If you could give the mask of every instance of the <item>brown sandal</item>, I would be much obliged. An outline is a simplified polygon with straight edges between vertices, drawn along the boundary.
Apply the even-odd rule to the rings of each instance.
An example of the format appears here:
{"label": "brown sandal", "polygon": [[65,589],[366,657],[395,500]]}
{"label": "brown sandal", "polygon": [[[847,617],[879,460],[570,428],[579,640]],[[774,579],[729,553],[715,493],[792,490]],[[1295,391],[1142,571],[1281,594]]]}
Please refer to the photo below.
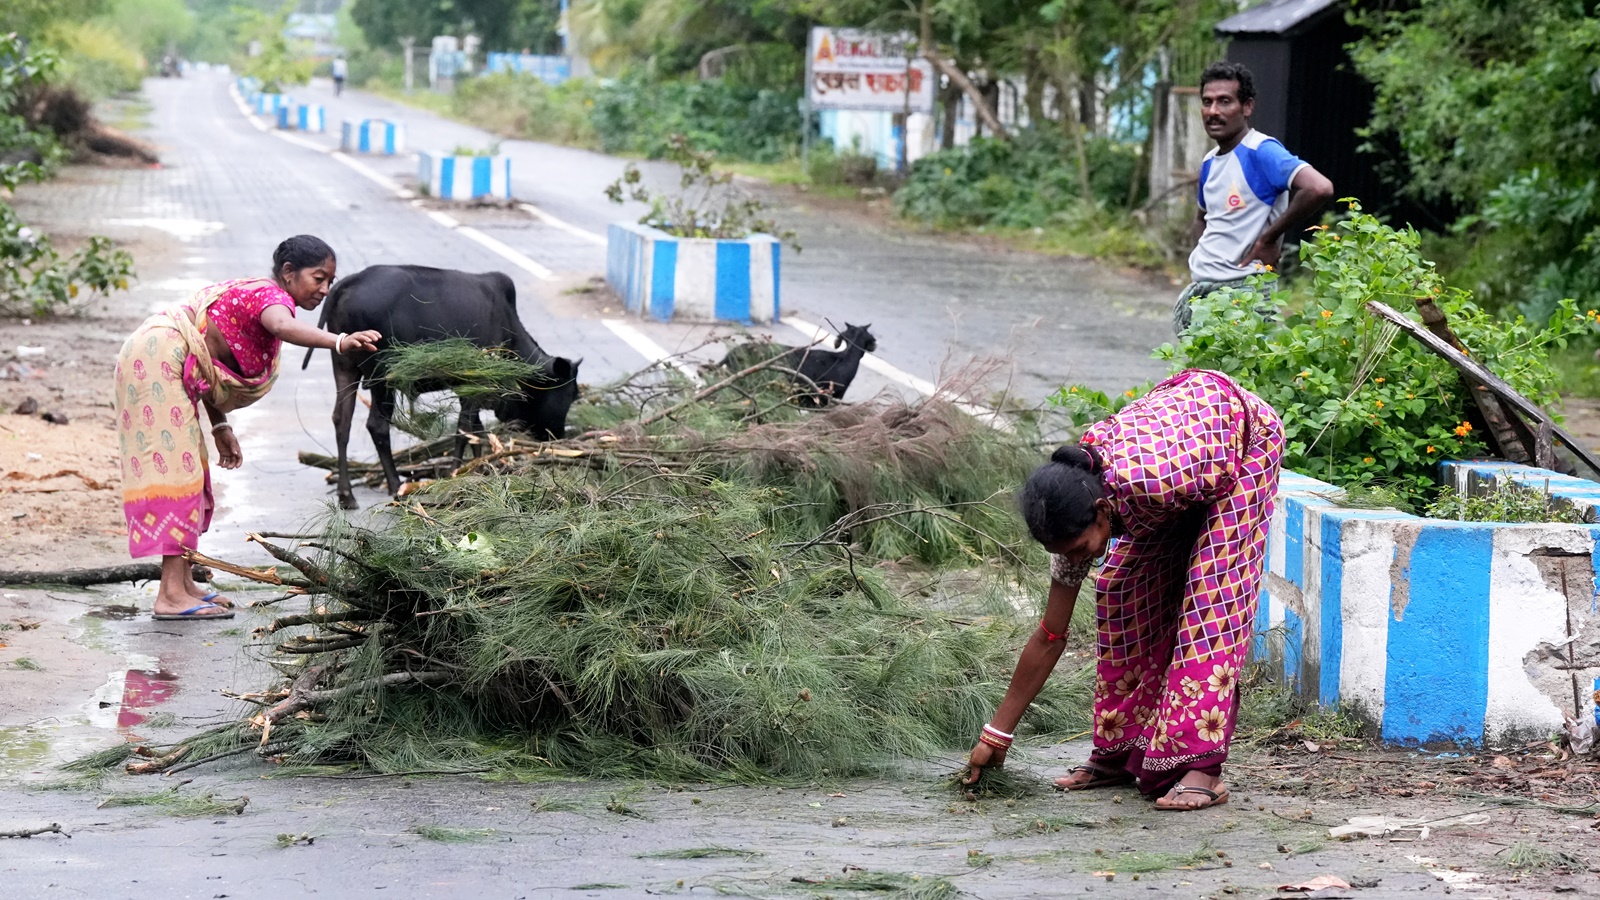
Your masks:
{"label": "brown sandal", "polygon": [[1087,780],[1068,784],[1062,779],[1058,779],[1054,782],[1057,790],[1066,791],[1077,791],[1124,785],[1132,782],[1135,778],[1130,772],[1110,770],[1102,767],[1087,764],[1076,766],[1069,770],[1068,777],[1080,772],[1088,772],[1092,777]]}
{"label": "brown sandal", "polygon": [[1192,811],[1204,809],[1214,806],[1226,804],[1231,795],[1225,786],[1220,793],[1201,786],[1177,784],[1163,799],[1186,793],[1194,793],[1203,794],[1208,798],[1208,802],[1195,806],[1161,806],[1158,802],[1155,808],[1162,811]]}

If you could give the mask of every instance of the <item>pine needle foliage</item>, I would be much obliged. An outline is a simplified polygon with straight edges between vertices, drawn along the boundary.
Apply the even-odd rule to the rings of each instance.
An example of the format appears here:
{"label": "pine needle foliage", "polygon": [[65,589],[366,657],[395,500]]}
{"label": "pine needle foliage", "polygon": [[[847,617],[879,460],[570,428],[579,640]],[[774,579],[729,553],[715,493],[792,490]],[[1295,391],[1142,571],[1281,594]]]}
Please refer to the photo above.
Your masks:
{"label": "pine needle foliage", "polygon": [[[1020,439],[985,427],[946,403],[849,405],[751,426],[719,404],[686,404],[679,417],[556,443],[515,446],[465,466],[361,524],[334,518],[311,560],[271,547],[306,574],[319,622],[285,621],[277,661],[291,686],[264,715],[273,722],[267,754],[292,767],[352,761],[384,772],[489,770],[522,778],[589,776],[752,782],[864,774],[965,749],[997,705],[1034,620],[1017,612],[1015,596],[1043,594],[1044,555],[1026,537],[1009,494],[1037,458]],[[1064,735],[1086,728],[1090,685],[1079,676],[1049,682],[1025,723],[1039,734]],[[217,729],[190,742],[190,762],[260,742],[259,720]],[[913,583],[944,567],[959,567],[972,590],[925,598]]]}
{"label": "pine needle foliage", "polygon": [[390,347],[384,352],[381,362],[385,380],[391,388],[406,396],[447,389],[466,399],[489,399],[521,391],[524,383],[538,377],[541,367],[522,360],[508,349],[496,347],[482,348],[463,338]]}

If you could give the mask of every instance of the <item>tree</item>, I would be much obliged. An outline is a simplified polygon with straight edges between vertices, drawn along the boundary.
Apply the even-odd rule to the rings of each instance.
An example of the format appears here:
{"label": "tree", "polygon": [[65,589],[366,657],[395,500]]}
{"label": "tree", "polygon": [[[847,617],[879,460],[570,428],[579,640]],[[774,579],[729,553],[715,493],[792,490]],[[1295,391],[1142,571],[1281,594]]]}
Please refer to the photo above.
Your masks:
{"label": "tree", "polygon": [[424,43],[436,35],[478,34],[490,48],[508,50],[532,49],[551,52],[560,44],[555,29],[559,15],[559,0],[354,0],[349,12],[373,46],[392,46],[402,37],[412,37]]}
{"label": "tree", "polygon": [[1400,14],[1369,9],[1361,18],[1371,33],[1353,50],[1357,67],[1377,88],[1370,134],[1375,140],[1392,135],[1410,172],[1395,190],[1426,200],[1450,202],[1467,211],[1456,227],[1481,238],[1465,268],[1482,282],[1475,286],[1501,303],[1519,302],[1530,316],[1544,318],[1561,297],[1595,298],[1600,292],[1600,103],[1600,7],[1587,0],[1436,0]]}

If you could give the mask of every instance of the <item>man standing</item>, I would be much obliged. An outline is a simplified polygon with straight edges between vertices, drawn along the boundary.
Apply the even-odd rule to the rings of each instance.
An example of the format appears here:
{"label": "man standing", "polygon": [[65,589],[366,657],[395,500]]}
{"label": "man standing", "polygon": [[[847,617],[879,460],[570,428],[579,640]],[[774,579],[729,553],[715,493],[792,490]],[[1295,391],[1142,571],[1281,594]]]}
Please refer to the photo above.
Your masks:
{"label": "man standing", "polygon": [[1278,266],[1284,234],[1311,221],[1334,194],[1331,181],[1289,151],[1277,140],[1251,128],[1248,121],[1254,110],[1255,91],[1251,71],[1238,63],[1218,62],[1207,67],[1201,77],[1201,100],[1205,131],[1217,145],[1201,163],[1198,190],[1199,211],[1194,225],[1199,239],[1189,259],[1191,282],[1180,296],[1174,309],[1174,330],[1180,334],[1191,324],[1191,301],[1221,289],[1243,287],[1247,277]]}
{"label": "man standing", "polygon": [[334,84],[336,97],[340,96],[347,77],[347,63],[343,56],[339,55],[332,60],[331,67],[332,80]]}

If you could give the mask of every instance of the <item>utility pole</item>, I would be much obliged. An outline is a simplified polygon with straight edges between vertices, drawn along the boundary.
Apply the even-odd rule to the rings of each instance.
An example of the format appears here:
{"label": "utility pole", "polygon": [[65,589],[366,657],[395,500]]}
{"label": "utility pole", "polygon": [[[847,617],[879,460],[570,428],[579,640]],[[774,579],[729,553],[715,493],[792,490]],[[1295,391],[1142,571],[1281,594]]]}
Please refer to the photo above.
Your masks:
{"label": "utility pole", "polygon": [[414,82],[413,47],[415,41],[414,37],[408,36],[399,39],[404,55],[404,89],[407,94],[412,93]]}
{"label": "utility pole", "polygon": [[558,31],[561,38],[561,56],[570,56],[569,33],[568,19],[570,8],[570,0],[560,0],[559,11],[559,20]]}

